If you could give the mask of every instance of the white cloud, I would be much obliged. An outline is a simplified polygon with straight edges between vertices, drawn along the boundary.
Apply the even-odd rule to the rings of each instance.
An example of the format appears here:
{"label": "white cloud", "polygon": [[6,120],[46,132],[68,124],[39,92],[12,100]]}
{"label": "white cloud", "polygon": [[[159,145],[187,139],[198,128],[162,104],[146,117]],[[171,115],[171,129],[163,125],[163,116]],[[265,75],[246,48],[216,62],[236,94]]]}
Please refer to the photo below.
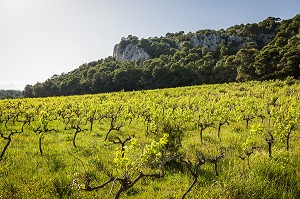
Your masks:
{"label": "white cloud", "polygon": [[8,81],[6,82],[0,82],[0,91],[1,89],[6,90],[24,90],[24,88],[26,84],[26,83],[19,82],[13,81]]}

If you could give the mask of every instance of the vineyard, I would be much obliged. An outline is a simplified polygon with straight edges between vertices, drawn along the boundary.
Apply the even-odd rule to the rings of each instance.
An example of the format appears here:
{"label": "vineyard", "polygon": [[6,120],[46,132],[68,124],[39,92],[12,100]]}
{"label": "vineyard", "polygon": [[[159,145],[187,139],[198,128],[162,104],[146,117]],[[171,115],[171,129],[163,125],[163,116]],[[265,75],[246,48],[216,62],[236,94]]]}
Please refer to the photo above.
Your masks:
{"label": "vineyard", "polygon": [[288,78],[284,81],[253,82],[207,85],[146,91],[124,92],[77,96],[28,99],[0,100],[0,198],[300,198],[300,104],[300,82]]}

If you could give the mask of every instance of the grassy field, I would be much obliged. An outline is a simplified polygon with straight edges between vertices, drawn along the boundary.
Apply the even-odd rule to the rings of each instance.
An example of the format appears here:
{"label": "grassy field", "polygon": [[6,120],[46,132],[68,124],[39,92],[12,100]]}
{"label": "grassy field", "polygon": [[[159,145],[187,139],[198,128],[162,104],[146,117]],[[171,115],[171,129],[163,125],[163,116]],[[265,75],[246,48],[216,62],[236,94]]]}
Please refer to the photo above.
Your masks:
{"label": "grassy field", "polygon": [[[0,101],[0,134],[0,151],[2,155],[0,162],[0,198],[153,198],[248,198],[300,198],[300,141],[299,116],[300,82],[287,80],[286,81],[256,82],[211,85],[144,91],[111,93],[92,95],[32,99],[4,100]],[[190,191],[186,193],[192,184]]]}

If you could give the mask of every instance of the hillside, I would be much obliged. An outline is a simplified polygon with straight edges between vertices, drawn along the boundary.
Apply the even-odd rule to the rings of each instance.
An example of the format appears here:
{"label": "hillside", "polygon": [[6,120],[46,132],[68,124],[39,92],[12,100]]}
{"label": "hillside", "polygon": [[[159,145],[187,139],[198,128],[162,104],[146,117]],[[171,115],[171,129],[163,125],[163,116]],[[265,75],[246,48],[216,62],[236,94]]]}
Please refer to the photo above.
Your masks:
{"label": "hillside", "polygon": [[186,33],[182,31],[175,33],[168,33],[163,37],[154,37],[143,39],[130,35],[126,38],[122,38],[119,44],[114,47],[113,56],[86,64],[66,74],[54,75],[44,82],[25,86],[24,97],[38,97],[96,93],[125,90],[125,91],[194,85],[255,80],[284,79],[290,75],[297,79],[300,74],[300,36],[299,32],[300,24],[300,15],[296,15],[294,18],[286,20],[270,17],[258,23],[236,25],[223,30],[200,30],[193,33]]}
{"label": "hillside", "polygon": [[141,199],[145,198],[166,199],[190,198],[205,199],[300,199],[300,82],[289,78],[284,81],[251,81],[244,83],[234,83],[207,85],[128,92],[117,92],[92,95],[5,100],[0,100],[0,199],[8,199],[56,198],[63,199],[112,199]]}

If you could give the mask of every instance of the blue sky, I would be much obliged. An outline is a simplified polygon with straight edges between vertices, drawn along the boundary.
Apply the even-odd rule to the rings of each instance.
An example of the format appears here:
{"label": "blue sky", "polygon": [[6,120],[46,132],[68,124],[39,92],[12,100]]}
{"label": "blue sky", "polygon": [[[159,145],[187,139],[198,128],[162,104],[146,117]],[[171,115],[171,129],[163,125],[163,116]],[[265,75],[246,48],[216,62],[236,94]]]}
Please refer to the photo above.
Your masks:
{"label": "blue sky", "polygon": [[52,75],[70,71],[85,63],[107,57],[112,55],[114,45],[120,41],[121,37],[126,37],[130,34],[142,38],[162,36],[169,32],[188,31],[194,32],[201,29],[224,29],[237,24],[258,22],[270,16],[279,17],[283,19],[288,19],[300,13],[300,0],[153,0],[149,1],[143,0],[0,0],[0,89],[18,89],[23,90],[26,84],[33,84],[44,81]]}

